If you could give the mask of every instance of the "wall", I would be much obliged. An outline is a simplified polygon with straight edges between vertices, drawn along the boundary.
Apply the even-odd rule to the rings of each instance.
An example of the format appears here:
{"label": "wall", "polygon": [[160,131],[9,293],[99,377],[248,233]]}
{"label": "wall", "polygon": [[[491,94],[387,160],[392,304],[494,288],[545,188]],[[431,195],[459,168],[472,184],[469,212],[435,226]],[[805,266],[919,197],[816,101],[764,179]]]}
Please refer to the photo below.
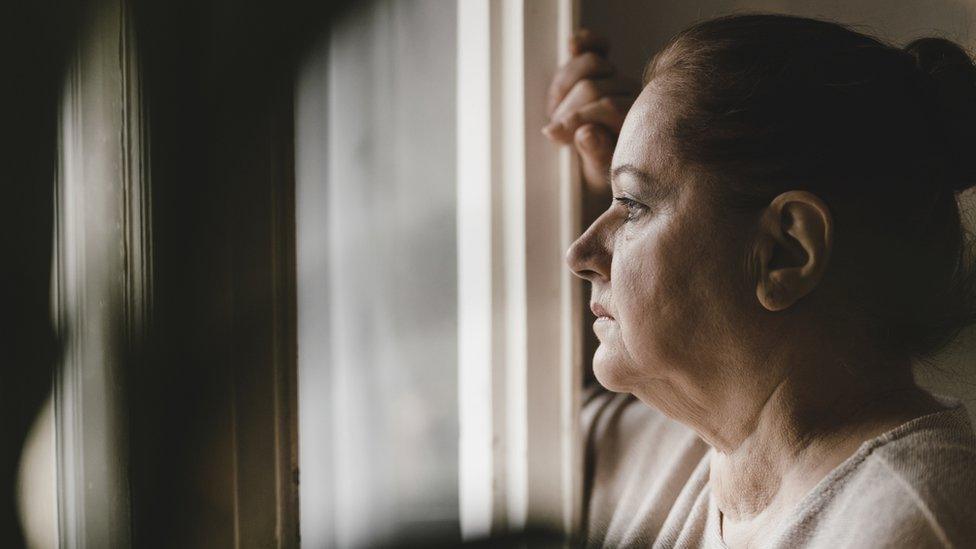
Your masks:
{"label": "wall", "polygon": [[[760,11],[792,14],[831,20],[854,26],[859,30],[901,45],[921,36],[940,36],[956,41],[972,50],[976,44],[976,2],[960,0],[776,0],[754,1],[718,0],[617,0],[611,1],[583,0],[581,24],[611,39],[611,60],[625,73],[639,77],[647,60],[674,34],[697,21],[731,13]],[[945,352],[932,365],[920,365],[917,369],[918,380],[931,390],[961,398],[976,421],[976,350],[976,328],[963,333],[954,346]],[[970,192],[962,197],[963,210],[970,233],[976,228],[976,196]]]}

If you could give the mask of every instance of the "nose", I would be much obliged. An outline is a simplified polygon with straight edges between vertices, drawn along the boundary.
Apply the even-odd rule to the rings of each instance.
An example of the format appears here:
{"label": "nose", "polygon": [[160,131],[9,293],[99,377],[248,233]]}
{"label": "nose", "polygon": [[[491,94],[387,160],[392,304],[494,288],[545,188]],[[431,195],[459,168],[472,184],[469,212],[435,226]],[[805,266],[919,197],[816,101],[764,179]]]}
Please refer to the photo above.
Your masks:
{"label": "nose", "polygon": [[594,221],[586,231],[571,244],[566,254],[566,262],[575,275],[591,282],[602,281],[608,281],[610,277],[611,252],[612,244],[608,230],[609,218],[609,212],[606,212]]}

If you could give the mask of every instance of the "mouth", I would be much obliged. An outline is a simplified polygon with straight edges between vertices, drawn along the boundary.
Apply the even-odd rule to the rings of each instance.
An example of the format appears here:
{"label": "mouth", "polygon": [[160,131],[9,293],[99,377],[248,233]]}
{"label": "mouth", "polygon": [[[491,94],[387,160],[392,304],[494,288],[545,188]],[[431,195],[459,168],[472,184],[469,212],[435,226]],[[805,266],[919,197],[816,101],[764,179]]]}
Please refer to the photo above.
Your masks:
{"label": "mouth", "polygon": [[597,320],[615,320],[606,310],[600,303],[595,302],[591,302],[590,307],[592,312],[597,318]]}

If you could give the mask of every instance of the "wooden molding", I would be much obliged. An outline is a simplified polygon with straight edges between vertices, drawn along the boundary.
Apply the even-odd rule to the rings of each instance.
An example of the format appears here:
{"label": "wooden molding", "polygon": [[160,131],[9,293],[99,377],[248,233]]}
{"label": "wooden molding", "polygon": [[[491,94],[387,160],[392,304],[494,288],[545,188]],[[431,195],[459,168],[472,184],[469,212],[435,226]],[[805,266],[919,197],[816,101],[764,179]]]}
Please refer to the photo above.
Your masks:
{"label": "wooden molding", "polygon": [[145,337],[151,302],[151,249],[149,237],[149,198],[138,71],[126,0],[105,0],[87,4],[83,30],[65,79],[60,120],[59,165],[55,197],[55,254],[52,286],[55,326],[66,348],[54,383],[59,538],[62,548],[128,546],[131,542],[129,495],[128,426],[126,371],[138,357]]}

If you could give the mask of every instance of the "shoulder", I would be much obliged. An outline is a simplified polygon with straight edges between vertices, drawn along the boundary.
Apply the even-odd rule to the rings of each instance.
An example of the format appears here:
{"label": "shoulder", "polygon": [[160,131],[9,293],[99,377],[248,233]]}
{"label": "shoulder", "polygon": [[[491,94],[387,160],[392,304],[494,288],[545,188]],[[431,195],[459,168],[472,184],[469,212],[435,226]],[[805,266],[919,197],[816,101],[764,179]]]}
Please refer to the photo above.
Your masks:
{"label": "shoulder", "polygon": [[859,546],[967,547],[976,545],[976,447],[976,441],[964,408],[959,407],[916,419],[865,444],[846,466],[839,468],[824,492],[818,530],[836,539],[857,539]]}
{"label": "shoulder", "polygon": [[915,420],[915,425],[909,425],[871,453],[868,459],[877,479],[883,479],[888,491],[900,494],[904,502],[904,518],[912,520],[935,537],[957,546],[976,546],[976,445],[976,440],[965,409],[958,405],[952,409]]}
{"label": "shoulder", "polygon": [[585,443],[586,520],[589,540],[594,545],[621,545],[625,539],[651,540],[663,524],[671,508],[709,448],[695,432],[627,394],[610,393],[597,387],[588,389],[584,396],[583,417],[583,436]]}

